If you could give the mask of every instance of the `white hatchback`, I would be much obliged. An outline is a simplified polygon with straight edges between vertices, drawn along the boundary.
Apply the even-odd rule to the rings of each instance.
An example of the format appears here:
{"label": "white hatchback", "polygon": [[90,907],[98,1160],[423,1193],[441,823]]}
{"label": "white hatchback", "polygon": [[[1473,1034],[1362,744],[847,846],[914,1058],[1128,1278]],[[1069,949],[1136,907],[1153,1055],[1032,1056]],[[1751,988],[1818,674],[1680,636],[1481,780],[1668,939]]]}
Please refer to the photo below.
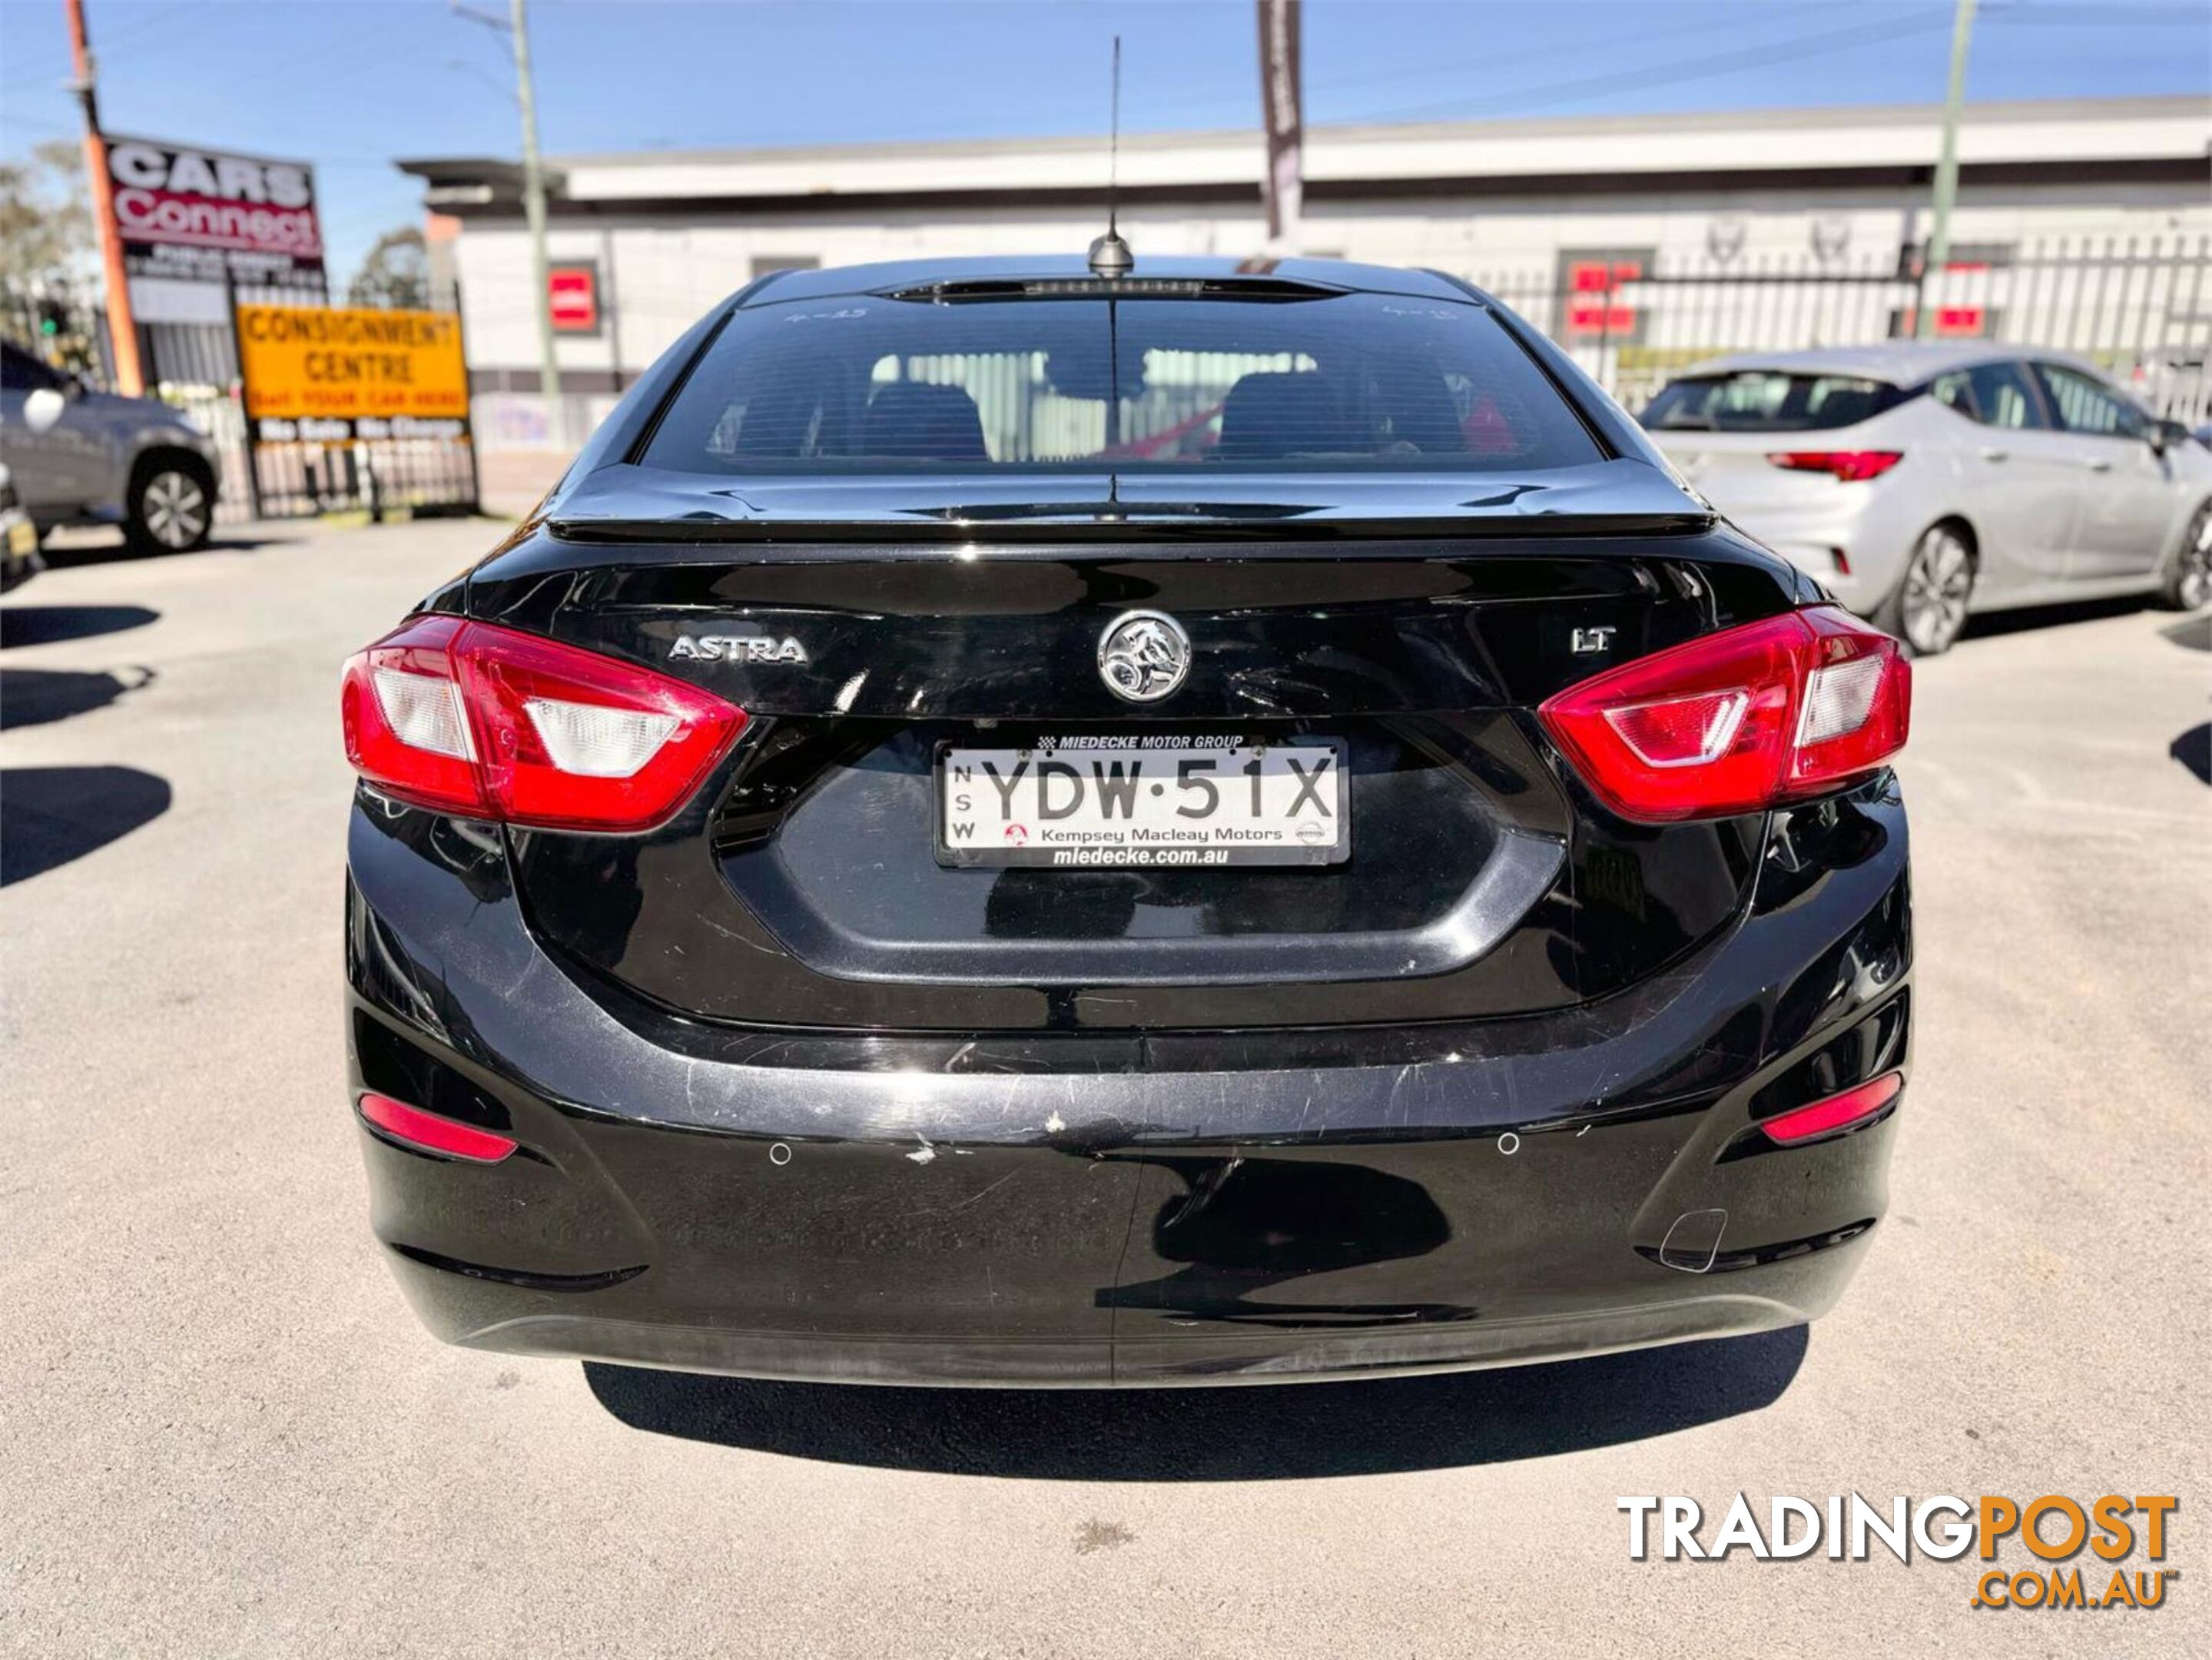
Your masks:
{"label": "white hatchback", "polygon": [[2142,592],[2190,610],[2212,599],[2212,453],[2177,425],[2155,420],[2086,363],[2018,346],[1899,342],[1868,347],[1734,356],[1700,365],[1663,387],[1644,411],[1642,423],[1694,487],[1736,526],[1816,577],[1838,599],[1927,655],[1947,649],[1972,612]]}

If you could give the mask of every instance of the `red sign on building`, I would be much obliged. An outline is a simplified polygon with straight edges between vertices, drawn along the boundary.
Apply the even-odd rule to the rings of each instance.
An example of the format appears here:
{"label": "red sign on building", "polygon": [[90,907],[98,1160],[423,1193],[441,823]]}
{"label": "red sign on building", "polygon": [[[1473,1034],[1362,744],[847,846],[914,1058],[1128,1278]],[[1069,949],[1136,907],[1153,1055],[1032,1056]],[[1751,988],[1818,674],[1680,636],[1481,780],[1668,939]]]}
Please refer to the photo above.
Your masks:
{"label": "red sign on building", "polygon": [[1614,344],[1641,344],[1645,317],[1632,295],[1624,292],[1644,280],[1654,255],[1650,249],[1562,250],[1558,262],[1562,337],[1571,342],[1610,340]]}
{"label": "red sign on building", "polygon": [[548,268],[548,295],[552,326],[556,332],[567,334],[597,334],[600,330],[601,316],[598,289],[598,271],[596,262],[559,264]]}

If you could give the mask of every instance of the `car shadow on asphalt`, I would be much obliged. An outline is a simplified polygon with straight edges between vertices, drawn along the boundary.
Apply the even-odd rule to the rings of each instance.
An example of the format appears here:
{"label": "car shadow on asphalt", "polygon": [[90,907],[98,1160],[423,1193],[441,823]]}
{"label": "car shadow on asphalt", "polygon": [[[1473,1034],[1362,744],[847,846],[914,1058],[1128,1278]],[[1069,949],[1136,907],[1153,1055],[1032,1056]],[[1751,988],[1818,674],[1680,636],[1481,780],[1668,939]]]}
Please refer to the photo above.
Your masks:
{"label": "car shadow on asphalt", "polygon": [[2194,727],[2177,737],[2169,747],[2169,756],[2181,764],[2201,783],[2212,785],[2212,722]]}
{"label": "car shadow on asphalt", "polygon": [[155,678],[154,670],[141,666],[118,672],[82,672],[10,669],[0,670],[0,731],[63,721],[101,708],[126,695],[141,690]]}
{"label": "car shadow on asphalt", "polygon": [[42,557],[48,571],[148,559],[189,559],[203,554],[251,552],[270,544],[270,539],[249,534],[232,534],[218,529],[205,545],[188,552],[143,550],[126,540],[118,531],[112,539],[78,540],[75,535],[62,542],[49,541],[42,550]]}
{"label": "car shadow on asphalt", "polygon": [[2212,611],[2204,611],[2172,624],[2160,630],[2161,635],[2169,642],[2184,648],[2201,652],[2212,652]]}
{"label": "car shadow on asphalt", "polygon": [[585,1363],[586,1384],[609,1414],[632,1428],[711,1444],[822,1461],[924,1472],[1040,1480],[1229,1481],[1298,1479],[1465,1467],[1545,1456],[1648,1438],[1765,1408],[1784,1394],[1803,1362],[1809,1333],[1796,1328],[1548,1364],[1413,1377],[1323,1383],[1125,1390],[944,1389],[763,1382]]}
{"label": "car shadow on asphalt", "polygon": [[85,639],[145,626],[157,621],[161,613],[139,604],[107,605],[11,605],[0,610],[0,650]]}
{"label": "car shadow on asphalt", "polygon": [[2030,630],[2045,629],[2141,612],[2152,605],[2148,595],[2128,595],[2114,598],[2023,607],[1974,616],[1967,621],[1958,642],[1963,647],[1977,641]]}
{"label": "car shadow on asphalt", "polygon": [[56,767],[0,769],[0,888],[37,876],[101,848],[161,816],[172,804],[172,787],[159,776],[125,766]]}

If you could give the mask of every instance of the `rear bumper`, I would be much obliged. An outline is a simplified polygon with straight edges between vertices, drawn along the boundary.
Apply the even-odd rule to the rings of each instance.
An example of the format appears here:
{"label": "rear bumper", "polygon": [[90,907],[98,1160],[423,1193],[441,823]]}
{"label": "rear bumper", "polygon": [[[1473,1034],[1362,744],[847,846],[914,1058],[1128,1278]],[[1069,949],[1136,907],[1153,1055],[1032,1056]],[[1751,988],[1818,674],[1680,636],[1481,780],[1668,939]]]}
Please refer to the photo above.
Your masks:
{"label": "rear bumper", "polygon": [[1549,1015],[1319,1035],[1036,1035],[968,1040],[706,1029],[586,985],[543,952],[522,922],[495,837],[423,813],[356,810],[348,897],[352,1081],[513,1136],[520,1150],[495,1166],[439,1159],[362,1130],[376,1231],[416,1310],[439,1337],[476,1347],[829,1381],[1042,1385],[1277,1381],[1507,1364],[1789,1325],[1824,1311],[1879,1231],[1894,1116],[1832,1141],[1783,1149],[1760,1137],[1754,1119],[1908,1063],[1910,943],[1903,812],[1888,781],[1780,823],[1747,916],[1677,970],[1607,1000]]}
{"label": "rear bumper", "polygon": [[878,1338],[745,1330],[558,1308],[516,1312],[512,1298],[473,1297],[434,1270],[395,1257],[403,1290],[431,1333],[463,1347],[700,1372],[807,1382],[1012,1388],[1192,1386],[1377,1377],[1539,1362],[1784,1328],[1806,1322],[1827,1308],[1856,1266],[1857,1250],[1845,1246],[1796,1275],[1803,1301],[1711,1289],[1709,1293],[1608,1310],[1396,1329],[1053,1340],[974,1337]]}
{"label": "rear bumper", "polygon": [[1834,500],[1814,507],[1800,503],[1717,503],[1739,529],[1823,585],[1841,603],[1862,616],[1871,614],[1901,581],[1905,562],[1919,534],[1942,514],[1926,512],[1918,499],[1922,493],[1893,478],[1875,483],[1832,485]]}

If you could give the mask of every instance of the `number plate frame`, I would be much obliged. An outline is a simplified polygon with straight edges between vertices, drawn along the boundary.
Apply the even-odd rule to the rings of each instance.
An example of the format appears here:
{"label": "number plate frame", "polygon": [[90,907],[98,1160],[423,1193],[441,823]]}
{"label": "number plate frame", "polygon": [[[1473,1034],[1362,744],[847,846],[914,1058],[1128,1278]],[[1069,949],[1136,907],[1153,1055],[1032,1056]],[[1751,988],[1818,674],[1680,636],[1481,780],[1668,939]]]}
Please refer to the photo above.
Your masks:
{"label": "number plate frame", "polygon": [[[1157,739],[1154,747],[1103,749],[1085,747],[1085,741],[1120,733],[1014,734],[1002,737],[996,732],[936,743],[931,759],[932,844],[938,864],[951,868],[1036,868],[1073,871],[1326,867],[1344,863],[1351,858],[1350,744],[1343,737],[1302,733],[1285,737],[1232,733],[1135,734],[1140,745]],[[1257,749],[1331,751],[1334,760],[1328,770],[1334,791],[1329,803],[1335,839],[1312,845],[1260,846],[1216,842],[1155,843],[1126,849],[1057,848],[1033,839],[1020,846],[955,848],[948,842],[946,795],[948,759],[957,752],[1038,754],[1047,759],[1082,756],[1164,762],[1171,772],[1155,781],[1170,782],[1175,763],[1185,758],[1222,757]],[[1212,776],[1224,794],[1243,781],[1232,772]]]}

